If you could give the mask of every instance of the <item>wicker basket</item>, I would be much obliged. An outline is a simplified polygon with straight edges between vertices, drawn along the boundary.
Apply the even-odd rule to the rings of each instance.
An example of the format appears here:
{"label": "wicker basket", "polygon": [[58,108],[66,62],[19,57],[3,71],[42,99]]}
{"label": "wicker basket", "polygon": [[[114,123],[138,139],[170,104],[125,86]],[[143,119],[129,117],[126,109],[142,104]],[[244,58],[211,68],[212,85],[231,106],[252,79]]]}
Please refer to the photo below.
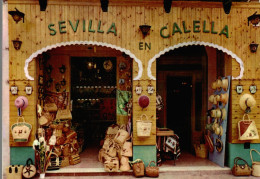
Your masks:
{"label": "wicker basket", "polygon": [[202,158],[207,158],[208,156],[208,149],[205,144],[194,144],[195,152],[197,157]]}
{"label": "wicker basket", "polygon": [[[152,121],[150,119],[149,121],[147,115],[143,114],[142,114],[140,118],[142,120],[138,120],[136,121],[137,131],[137,136],[140,137],[149,137],[151,132],[152,125]],[[143,116],[147,117],[146,118],[146,120],[143,120]]]}

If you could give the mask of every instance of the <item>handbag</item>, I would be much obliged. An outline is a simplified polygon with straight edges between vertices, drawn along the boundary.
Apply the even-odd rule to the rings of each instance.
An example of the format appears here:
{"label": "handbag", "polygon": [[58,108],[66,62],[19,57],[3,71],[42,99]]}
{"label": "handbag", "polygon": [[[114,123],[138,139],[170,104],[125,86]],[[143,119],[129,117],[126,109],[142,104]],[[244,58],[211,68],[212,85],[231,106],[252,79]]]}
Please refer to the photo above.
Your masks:
{"label": "handbag", "polygon": [[81,162],[79,154],[74,154],[76,155],[71,155],[69,159],[70,161],[70,165],[75,165]]}
{"label": "handbag", "polygon": [[[240,140],[250,140],[259,139],[258,131],[254,120],[250,120],[249,116],[248,114],[244,114],[243,118],[242,120],[238,122],[239,139]],[[248,120],[245,120],[245,116],[247,116]]]}
{"label": "handbag", "polygon": [[[11,126],[12,136],[13,136],[14,142],[27,142],[32,129],[32,125],[28,123],[25,122],[24,117],[21,116],[20,118],[20,115],[17,119],[17,123],[16,123]],[[24,122],[19,122],[19,119],[22,119],[23,121]]]}
{"label": "handbag", "polygon": [[28,178],[33,178],[35,176],[36,172],[36,168],[33,164],[33,162],[31,158],[29,158],[26,162],[26,164],[23,169],[23,177]]}
{"label": "handbag", "polygon": [[255,161],[253,160],[252,151],[254,151],[260,155],[260,152],[255,149],[251,149],[250,151],[250,155],[252,163],[252,175],[255,176],[260,176],[260,161]]}
{"label": "handbag", "polygon": [[[156,165],[155,161],[150,161],[148,166],[147,166],[145,170],[146,176],[153,177],[158,177],[159,175],[159,169]],[[152,162],[153,164],[154,162],[155,166],[150,166]]]}
{"label": "handbag", "polygon": [[39,125],[44,126],[42,125],[47,125],[54,119],[54,115],[49,113],[50,112],[44,112],[44,114],[38,119]]}
{"label": "handbag", "polygon": [[143,162],[141,159],[137,159],[134,161],[129,163],[132,164],[133,172],[133,173],[135,177],[140,177],[144,176],[144,171],[145,167]]}
{"label": "handbag", "polygon": [[124,156],[122,156],[120,160],[120,171],[129,171],[131,168],[129,164],[129,158]]}
{"label": "handbag", "polygon": [[67,109],[58,109],[56,116],[56,119],[63,120],[67,120],[65,119],[71,120],[72,119],[71,110],[70,112],[69,108],[65,108]]}
{"label": "handbag", "polygon": [[61,159],[61,167],[65,167],[70,165],[69,161],[69,157],[67,156],[62,156]]}
{"label": "handbag", "polygon": [[46,97],[48,98],[45,100],[49,102],[46,102],[44,106],[44,110],[50,112],[56,112],[58,109],[56,103],[53,101],[55,100],[50,97]]}
{"label": "handbag", "polygon": [[[150,135],[152,127],[152,122],[150,119],[149,121],[147,115],[143,114],[142,114],[140,118],[142,120],[136,120],[137,132],[137,136],[140,137],[150,137]],[[146,120],[143,120],[143,116],[147,117],[146,118]]]}
{"label": "handbag", "polygon": [[115,124],[111,124],[113,125],[109,126],[106,132],[107,135],[112,135],[117,133],[119,129],[119,126]]}
{"label": "handbag", "polygon": [[109,147],[106,151],[107,154],[111,157],[116,157],[117,151],[115,145],[114,141],[113,143],[112,141],[110,144],[109,142]]}
{"label": "handbag", "polygon": [[[251,174],[251,169],[247,162],[243,159],[239,157],[236,157],[234,160],[234,165],[232,169],[232,174],[236,176],[250,176]],[[238,161],[243,161],[243,164],[238,164]]]}
{"label": "handbag", "polygon": [[57,154],[52,152],[50,155],[50,161],[49,161],[47,170],[56,170],[60,169],[61,163],[61,161],[58,155]]}
{"label": "handbag", "polygon": [[132,142],[125,142],[123,145],[121,153],[122,156],[131,157],[132,157],[133,154],[132,149]]}
{"label": "handbag", "polygon": [[8,167],[6,167],[6,173],[7,179],[22,179],[22,177],[23,165],[11,165]]}
{"label": "handbag", "polygon": [[110,172],[117,172],[119,169],[119,161],[117,157],[112,157],[110,158],[104,162],[104,167],[105,171]]}
{"label": "handbag", "polygon": [[119,144],[124,144],[126,140],[130,137],[129,133],[125,130],[121,129],[119,129],[114,139],[115,142]]}

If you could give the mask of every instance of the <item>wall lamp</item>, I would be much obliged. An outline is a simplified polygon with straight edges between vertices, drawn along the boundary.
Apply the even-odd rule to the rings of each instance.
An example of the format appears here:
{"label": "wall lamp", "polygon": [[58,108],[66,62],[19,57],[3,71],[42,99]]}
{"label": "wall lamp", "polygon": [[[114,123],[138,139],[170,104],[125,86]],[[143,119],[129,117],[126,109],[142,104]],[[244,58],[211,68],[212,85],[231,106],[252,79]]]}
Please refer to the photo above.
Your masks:
{"label": "wall lamp", "polygon": [[172,4],[172,0],[164,0],[164,9],[166,13],[170,13],[171,8]]}
{"label": "wall lamp", "polygon": [[102,11],[104,12],[108,12],[108,8],[109,0],[100,0],[101,4]]}
{"label": "wall lamp", "polygon": [[9,11],[8,13],[12,16],[14,21],[17,23],[22,19],[23,19],[23,24],[24,22],[24,18],[25,14],[21,12],[16,8],[14,9],[17,11]]}
{"label": "wall lamp", "polygon": [[255,53],[257,50],[259,44],[254,43],[254,41],[249,45],[250,47],[250,51],[253,53]]}
{"label": "wall lamp", "polygon": [[254,14],[248,17],[248,25],[249,27],[249,22],[250,22],[254,25],[252,26],[257,26],[259,24],[260,20],[260,14],[256,14],[257,12],[257,10]]}
{"label": "wall lamp", "polygon": [[47,7],[47,0],[39,0],[40,7],[40,11],[45,11]]}
{"label": "wall lamp", "polygon": [[17,50],[20,50],[22,42],[22,41],[19,40],[19,38],[15,39],[17,40],[12,40],[14,48]]}
{"label": "wall lamp", "polygon": [[140,25],[139,28],[141,31],[144,37],[147,35],[150,30],[151,26],[149,25]]}

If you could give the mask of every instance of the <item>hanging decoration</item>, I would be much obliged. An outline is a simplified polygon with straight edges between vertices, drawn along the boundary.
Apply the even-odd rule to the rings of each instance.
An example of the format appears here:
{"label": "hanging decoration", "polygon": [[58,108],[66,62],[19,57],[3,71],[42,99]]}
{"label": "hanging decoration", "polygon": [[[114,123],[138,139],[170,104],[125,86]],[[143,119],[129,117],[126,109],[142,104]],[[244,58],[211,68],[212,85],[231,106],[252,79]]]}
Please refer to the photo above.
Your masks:
{"label": "hanging decoration", "polygon": [[251,85],[250,84],[249,90],[251,94],[255,94],[257,90],[257,86],[255,84],[253,79],[253,81]]}
{"label": "hanging decoration", "polygon": [[239,79],[239,83],[236,87],[236,91],[239,95],[240,94],[243,92],[243,87],[240,82],[240,81]]}
{"label": "hanging decoration", "polygon": [[14,82],[12,86],[10,87],[10,91],[12,95],[18,95],[18,90],[19,92],[18,88],[15,83],[15,79]]}
{"label": "hanging decoration", "polygon": [[135,89],[136,94],[139,95],[141,94],[143,90],[142,91],[142,86],[140,86],[140,81],[138,81],[138,84]]}
{"label": "hanging decoration", "polygon": [[33,88],[30,84],[28,79],[28,82],[26,86],[25,85],[25,90],[23,91],[25,91],[27,95],[31,95],[33,90]]}
{"label": "hanging decoration", "polygon": [[148,86],[147,85],[147,90],[148,94],[152,95],[153,94],[155,90],[153,85],[152,84],[150,79],[150,82]]}
{"label": "hanging decoration", "polygon": [[66,67],[67,66],[63,65],[60,67],[59,68],[60,73],[63,73],[61,74],[65,73],[66,69]]}
{"label": "hanging decoration", "polygon": [[28,105],[28,99],[24,96],[20,96],[18,97],[17,97],[14,103],[18,110],[18,116],[22,116],[22,110],[24,110]]}

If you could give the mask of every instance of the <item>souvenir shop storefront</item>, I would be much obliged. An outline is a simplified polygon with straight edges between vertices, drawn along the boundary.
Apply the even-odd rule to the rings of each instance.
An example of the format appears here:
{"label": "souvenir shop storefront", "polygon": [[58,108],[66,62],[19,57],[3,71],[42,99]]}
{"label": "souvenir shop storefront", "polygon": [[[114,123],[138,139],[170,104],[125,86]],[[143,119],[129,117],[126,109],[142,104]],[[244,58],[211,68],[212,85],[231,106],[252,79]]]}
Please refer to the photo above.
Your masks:
{"label": "souvenir shop storefront", "polygon": [[[31,158],[39,173],[54,173],[64,169],[68,170],[78,168],[101,168],[105,171],[129,171],[131,161],[142,160],[146,166],[152,161],[163,167],[167,160],[174,161],[169,165],[173,167],[191,156],[197,159],[209,161],[219,166],[232,168],[236,157],[241,157],[252,166],[251,153],[255,160],[259,159],[255,151],[260,151],[260,141],[258,135],[260,131],[259,99],[260,71],[259,54],[257,47],[260,41],[259,32],[259,19],[260,5],[256,2],[233,2],[231,7],[218,2],[203,2],[191,1],[187,2],[163,1],[82,1],[78,0],[48,1],[29,0],[25,1],[8,0],[4,6],[6,23],[8,30],[4,29],[9,45],[9,57],[8,61],[9,69],[8,81],[9,103],[3,128],[9,128],[3,131],[5,137],[4,144],[10,155],[4,157],[10,161],[10,165],[25,165],[27,160]],[[240,120],[249,120],[251,125],[244,128],[249,123]]]}

